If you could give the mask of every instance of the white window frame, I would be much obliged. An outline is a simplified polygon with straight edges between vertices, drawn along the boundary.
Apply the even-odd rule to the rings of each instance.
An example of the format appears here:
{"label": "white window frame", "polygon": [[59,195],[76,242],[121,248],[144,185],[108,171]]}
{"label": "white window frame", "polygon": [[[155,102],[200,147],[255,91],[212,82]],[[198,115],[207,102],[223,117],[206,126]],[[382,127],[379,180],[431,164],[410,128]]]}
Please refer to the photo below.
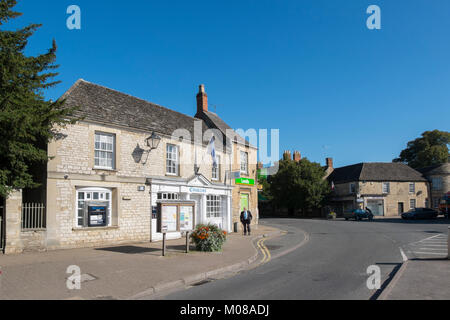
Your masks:
{"label": "white window frame", "polygon": [[174,200],[178,200],[180,199],[180,195],[177,193],[164,192],[161,192],[157,193],[157,200],[159,201]]}
{"label": "white window frame", "polygon": [[[382,185],[382,193],[385,194],[389,194],[390,192],[390,182],[383,182]],[[385,191],[386,190],[388,191]]]}
{"label": "white window frame", "polygon": [[415,194],[416,190],[415,185],[415,183],[409,183],[409,193],[411,194]]}
{"label": "white window frame", "polygon": [[221,177],[220,172],[220,157],[218,154],[216,157],[217,161],[217,165],[215,168],[213,164],[212,167],[212,180],[216,181],[220,181]]}
{"label": "white window frame", "polygon": [[[179,150],[180,150],[178,145],[171,144],[167,144],[166,147],[166,174],[172,176],[179,176],[179,157],[180,153]],[[175,151],[169,151],[169,148],[174,148]]]}
{"label": "white window frame", "polygon": [[[79,221],[80,217],[79,213],[80,214],[79,210],[82,209],[79,207],[81,200],[84,204],[84,202],[91,202],[100,201],[109,202],[108,207],[107,219],[108,221],[107,227],[112,227],[112,190],[107,188],[93,187],[88,187],[84,188],[76,188],[76,195],[75,218],[75,228],[90,228],[84,220],[81,226]],[[80,199],[80,193],[84,193],[83,194],[84,199]],[[98,195],[98,199],[94,199],[96,193]]]}
{"label": "white window frame", "polygon": [[248,175],[248,156],[248,152],[242,151],[240,153],[240,172],[243,174]]}
{"label": "white window frame", "polygon": [[209,218],[222,218],[222,201],[221,196],[215,195],[207,195],[206,200],[207,198],[206,205],[206,217]]}
{"label": "white window frame", "polygon": [[[94,169],[112,170],[116,169],[115,168],[116,144],[116,138],[115,134],[113,134],[102,132],[95,132],[94,139]],[[106,155],[111,154],[111,163],[110,165],[106,162],[109,160],[108,157],[101,157],[102,154]],[[111,141],[101,141],[106,138],[107,139],[111,138]],[[109,144],[111,147],[111,149],[108,148]],[[104,162],[102,165],[102,160]],[[99,137],[99,140],[96,138]],[[98,157],[97,155],[98,152]]]}
{"label": "white window frame", "polygon": [[[412,209],[416,209],[417,207],[417,203],[416,199],[410,199],[410,204],[409,202],[410,210]],[[414,203],[414,205],[411,204]]]}

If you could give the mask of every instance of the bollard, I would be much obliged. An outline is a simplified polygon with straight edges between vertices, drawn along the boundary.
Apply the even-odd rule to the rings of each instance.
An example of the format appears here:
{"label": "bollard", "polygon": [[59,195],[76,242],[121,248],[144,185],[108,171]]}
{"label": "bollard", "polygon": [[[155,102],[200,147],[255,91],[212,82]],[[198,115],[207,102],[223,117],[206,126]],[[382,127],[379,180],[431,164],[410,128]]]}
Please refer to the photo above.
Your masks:
{"label": "bollard", "polygon": [[165,256],[166,254],[166,233],[163,233],[162,251],[162,256]]}
{"label": "bollard", "polygon": [[186,253],[189,253],[189,243],[190,245],[189,240],[189,232],[186,232]]}

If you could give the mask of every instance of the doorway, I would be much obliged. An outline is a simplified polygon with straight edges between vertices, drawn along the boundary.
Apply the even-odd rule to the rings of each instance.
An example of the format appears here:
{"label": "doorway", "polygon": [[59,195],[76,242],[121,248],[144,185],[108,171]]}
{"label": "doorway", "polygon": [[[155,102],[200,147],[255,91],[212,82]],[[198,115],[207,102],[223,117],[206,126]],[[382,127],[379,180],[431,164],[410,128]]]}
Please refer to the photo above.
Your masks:
{"label": "doorway", "polygon": [[240,203],[240,211],[243,212],[245,208],[250,211],[249,204],[249,194],[241,194]]}
{"label": "doorway", "polygon": [[404,214],[404,204],[403,202],[399,202],[398,205],[398,213],[400,216],[403,212]]}

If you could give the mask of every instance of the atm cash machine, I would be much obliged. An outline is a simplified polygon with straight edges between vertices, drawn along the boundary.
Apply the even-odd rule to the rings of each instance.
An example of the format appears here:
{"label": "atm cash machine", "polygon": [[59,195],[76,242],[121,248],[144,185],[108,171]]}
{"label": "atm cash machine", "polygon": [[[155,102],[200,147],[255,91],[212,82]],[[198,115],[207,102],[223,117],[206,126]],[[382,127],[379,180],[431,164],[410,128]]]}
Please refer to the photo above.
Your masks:
{"label": "atm cash machine", "polygon": [[85,203],[84,210],[84,217],[85,217],[84,221],[86,221],[87,227],[104,227],[108,226],[109,221],[108,220],[108,212],[109,202],[97,201],[91,201]]}

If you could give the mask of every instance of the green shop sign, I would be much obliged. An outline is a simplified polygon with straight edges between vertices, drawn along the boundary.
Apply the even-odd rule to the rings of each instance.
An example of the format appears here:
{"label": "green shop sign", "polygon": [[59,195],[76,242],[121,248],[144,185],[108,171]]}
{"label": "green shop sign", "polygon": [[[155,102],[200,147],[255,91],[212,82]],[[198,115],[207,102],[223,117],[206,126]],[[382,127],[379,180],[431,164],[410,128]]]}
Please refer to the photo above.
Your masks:
{"label": "green shop sign", "polygon": [[235,183],[241,185],[246,185],[251,186],[255,185],[255,181],[254,179],[240,178],[241,179],[237,179],[236,178]]}

